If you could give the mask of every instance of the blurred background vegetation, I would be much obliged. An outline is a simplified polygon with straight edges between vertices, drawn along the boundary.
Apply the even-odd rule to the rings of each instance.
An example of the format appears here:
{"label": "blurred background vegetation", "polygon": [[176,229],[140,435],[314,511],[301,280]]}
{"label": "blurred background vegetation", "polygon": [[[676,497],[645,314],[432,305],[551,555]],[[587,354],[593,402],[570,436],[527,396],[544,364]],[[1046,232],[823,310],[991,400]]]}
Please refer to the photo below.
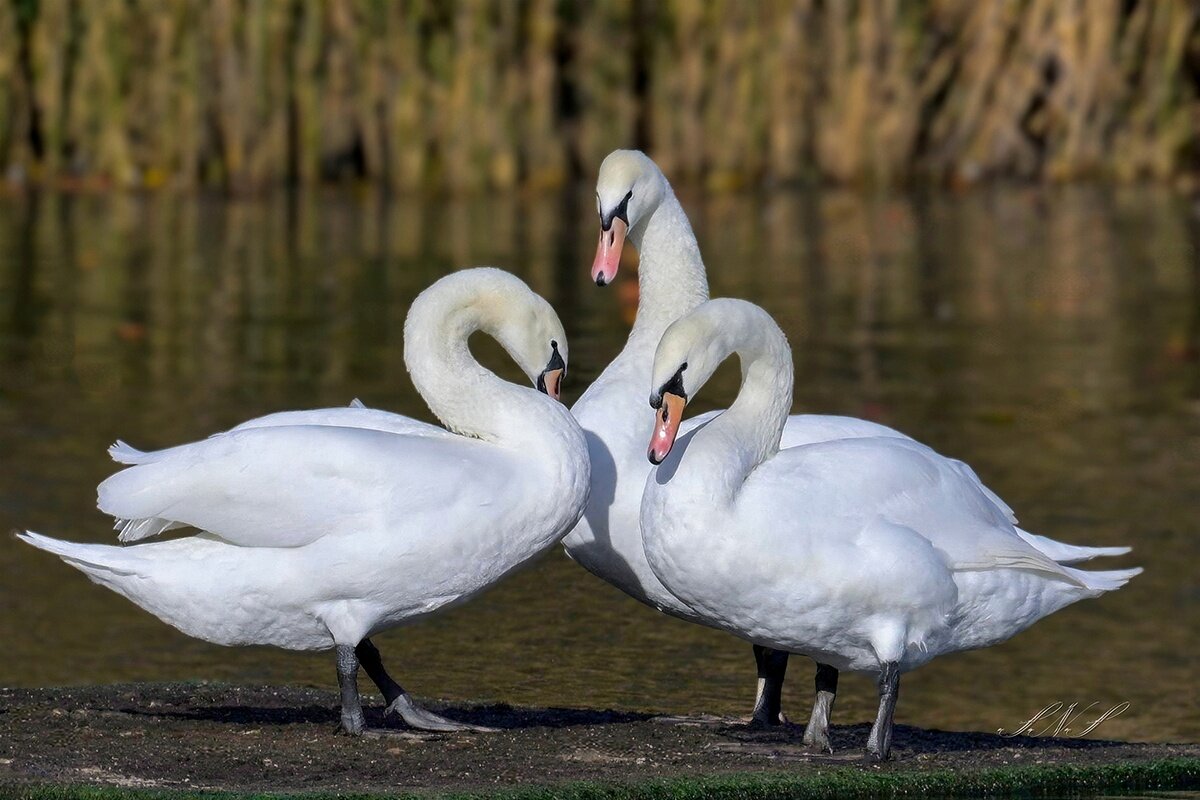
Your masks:
{"label": "blurred background vegetation", "polygon": [[0,0],[0,163],[10,183],[107,186],[216,185],[236,190],[332,180],[368,180],[401,189],[441,188],[459,191],[559,184],[592,173],[605,152],[623,145],[648,149],[673,179],[702,180],[711,188],[817,182],[889,184],[920,180],[960,184],[998,177],[1057,181],[1096,177],[1117,180],[1194,178],[1200,166],[1200,6],[1190,0],[556,0],[320,0]]}

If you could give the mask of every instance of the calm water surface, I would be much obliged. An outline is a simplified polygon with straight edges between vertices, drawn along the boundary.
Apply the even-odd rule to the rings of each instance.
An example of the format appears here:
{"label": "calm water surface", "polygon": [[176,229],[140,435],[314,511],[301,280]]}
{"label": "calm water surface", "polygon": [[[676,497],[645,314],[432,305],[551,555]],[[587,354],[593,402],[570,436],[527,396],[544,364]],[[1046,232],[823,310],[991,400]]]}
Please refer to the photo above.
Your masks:
{"label": "calm water surface", "polygon": [[[901,722],[952,729],[1009,730],[1050,702],[1096,704],[1090,714],[1128,702],[1096,735],[1161,741],[1200,739],[1200,583],[1200,209],[1167,192],[1009,189],[955,196],[865,198],[839,193],[682,199],[698,230],[715,295],[745,296],[774,313],[794,343],[797,409],[857,415],[888,423],[971,465],[1017,511],[1025,528],[1076,543],[1135,546],[1136,553],[1111,565],[1143,564],[1147,571],[1121,592],[1069,608],[999,647],[940,659],[905,678]],[[329,195],[233,202],[203,197],[52,197],[0,200],[0,529],[25,528],[80,541],[115,542],[108,520],[94,509],[95,485],[115,469],[103,451],[117,436],[148,449],[194,440],[264,412],[364,402],[428,419],[402,368],[402,326],[408,304],[432,280],[462,265],[495,264],[517,271],[556,306],[571,337],[573,362],[565,396],[571,402],[621,347],[637,298],[631,268],[615,286],[601,291],[586,280],[597,226],[590,191],[456,201]],[[419,695],[528,704],[736,714],[748,712],[753,687],[750,648],[726,635],[658,615],[590,576],[556,551],[487,595],[443,617],[377,638],[397,677]],[[312,684],[335,689],[330,655],[216,647],[186,637],[47,555],[7,538],[0,540],[0,685],[198,679]],[[837,722],[872,719],[874,688],[866,678],[846,677],[837,701]],[[807,718],[812,664],[795,658],[784,704],[794,718]],[[701,400],[725,405],[737,389],[728,367]],[[481,342],[484,360],[516,372]]]}

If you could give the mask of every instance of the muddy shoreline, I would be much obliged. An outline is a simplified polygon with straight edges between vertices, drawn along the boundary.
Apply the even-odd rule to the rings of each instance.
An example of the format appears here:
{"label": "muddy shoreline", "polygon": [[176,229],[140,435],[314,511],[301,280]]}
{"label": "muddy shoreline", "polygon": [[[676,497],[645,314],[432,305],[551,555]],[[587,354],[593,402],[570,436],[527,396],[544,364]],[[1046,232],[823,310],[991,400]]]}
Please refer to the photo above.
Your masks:
{"label": "muddy shoreline", "polygon": [[[542,709],[429,703],[451,717],[501,729],[498,733],[439,735],[389,728],[385,734],[357,739],[335,734],[338,716],[334,691],[294,687],[258,687],[205,684],[138,684],[44,689],[0,689],[0,787],[83,785],[193,790],[375,792],[471,790],[588,781],[629,784],[644,780],[765,771],[815,775],[846,767],[873,772],[974,771],[1003,766],[1139,764],[1169,758],[1200,758],[1200,744],[1155,744],[1044,738],[1004,738],[993,734],[946,732],[898,726],[892,762],[879,766],[862,764],[867,725],[835,726],[835,755],[815,755],[802,748],[799,727],[757,732],[734,720],[688,724],[668,723],[644,714],[580,709]],[[368,696],[368,723],[377,728],[384,727],[380,698]]]}

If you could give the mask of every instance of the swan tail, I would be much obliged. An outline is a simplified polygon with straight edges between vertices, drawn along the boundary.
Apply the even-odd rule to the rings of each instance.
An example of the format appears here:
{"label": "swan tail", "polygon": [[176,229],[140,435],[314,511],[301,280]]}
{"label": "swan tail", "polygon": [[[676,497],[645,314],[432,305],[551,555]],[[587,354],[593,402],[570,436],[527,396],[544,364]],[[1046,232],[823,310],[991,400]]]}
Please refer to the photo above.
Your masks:
{"label": "swan tail", "polygon": [[68,542],[29,531],[15,533],[17,538],[34,547],[58,556],[67,564],[83,573],[91,581],[112,591],[188,635],[219,644],[243,644],[260,642],[240,637],[240,628],[225,623],[237,612],[243,593],[236,589],[229,592],[227,597],[210,591],[211,585],[202,575],[198,580],[196,563],[215,564],[214,570],[230,575],[229,563],[216,558],[227,546],[201,537],[132,547]]}
{"label": "swan tail", "polygon": [[365,409],[366,405],[358,398],[353,398],[349,405],[350,408],[359,409]]}
{"label": "swan tail", "polygon": [[1144,571],[1141,567],[1118,570],[1102,571],[1092,571],[1075,569],[1070,567],[1064,567],[1062,569],[1083,584],[1093,597],[1122,587],[1130,580]]}
{"label": "swan tail", "polygon": [[65,562],[88,575],[93,581],[114,588],[113,584],[120,579],[137,575],[134,565],[134,559],[129,558],[123,548],[107,545],[74,543],[52,538],[30,531],[15,533],[17,538],[37,548],[58,556]]}
{"label": "swan tail", "polygon": [[1059,564],[1066,565],[1081,563],[1100,557],[1113,557],[1128,554],[1132,548],[1123,546],[1113,547],[1092,547],[1071,545],[1025,531],[1017,527],[1017,534],[1029,544]]}
{"label": "swan tail", "polygon": [[[991,554],[991,563],[984,568],[1004,567],[1034,571],[1055,577],[1073,585],[1076,593],[1082,590],[1083,596],[1092,597],[1121,587],[1130,579],[1143,571],[1140,567],[1120,570],[1096,571],[1077,569],[1055,560],[1055,554],[1038,549],[1036,542],[1029,542],[1023,535],[1027,547],[1023,553],[1012,548]],[[1077,548],[1040,537],[1036,538],[1055,544],[1062,548],[1058,553],[1078,558],[1080,550],[1092,550],[1104,548]],[[1128,552],[1128,548],[1110,548],[1111,550]]]}

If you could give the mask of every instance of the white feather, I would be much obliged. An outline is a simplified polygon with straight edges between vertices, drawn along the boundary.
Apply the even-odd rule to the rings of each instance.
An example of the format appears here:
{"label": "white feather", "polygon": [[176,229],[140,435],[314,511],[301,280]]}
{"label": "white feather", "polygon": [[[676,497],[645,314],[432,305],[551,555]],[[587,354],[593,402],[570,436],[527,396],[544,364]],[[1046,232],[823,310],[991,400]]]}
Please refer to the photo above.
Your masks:
{"label": "white feather", "polygon": [[765,312],[747,302],[721,299],[707,302],[671,326],[659,344],[650,386],[662,385],[685,362],[684,387],[691,394],[700,388],[722,360],[736,352],[743,365],[744,380],[735,404],[692,434],[679,437],[669,457],[646,481],[641,511],[642,538],[648,563],[663,585],[705,622],[759,644],[808,655],[840,669],[876,672],[889,660],[908,670],[941,654],[998,643],[1070,603],[1116,589],[1142,570],[1088,572],[1059,564],[1053,556],[1072,557],[1092,550],[1068,546],[1016,530],[1007,506],[992,500],[969,468],[911,440],[894,437],[846,438],[782,448],[777,445],[791,401],[792,360],[784,335]]}
{"label": "white feather", "polygon": [[321,649],[337,643],[356,644],[365,636],[470,598],[553,545],[577,520],[587,496],[589,468],[582,431],[564,407],[530,387],[506,383],[471,358],[466,339],[477,328],[494,335],[527,373],[548,364],[556,341],[565,359],[566,337],[552,309],[515,277],[491,268],[458,272],[438,282],[415,300],[406,326],[405,359],[415,382],[434,413],[463,435],[401,416],[360,406],[273,414],[188,445],[143,453],[119,441],[109,450],[117,461],[133,465],[104,481],[98,490],[100,508],[115,517],[121,541],[133,542],[185,525],[199,530],[194,536],[127,547],[66,543],[30,532],[21,540],[48,551],[190,635],[220,644],[270,644],[293,649]]}

